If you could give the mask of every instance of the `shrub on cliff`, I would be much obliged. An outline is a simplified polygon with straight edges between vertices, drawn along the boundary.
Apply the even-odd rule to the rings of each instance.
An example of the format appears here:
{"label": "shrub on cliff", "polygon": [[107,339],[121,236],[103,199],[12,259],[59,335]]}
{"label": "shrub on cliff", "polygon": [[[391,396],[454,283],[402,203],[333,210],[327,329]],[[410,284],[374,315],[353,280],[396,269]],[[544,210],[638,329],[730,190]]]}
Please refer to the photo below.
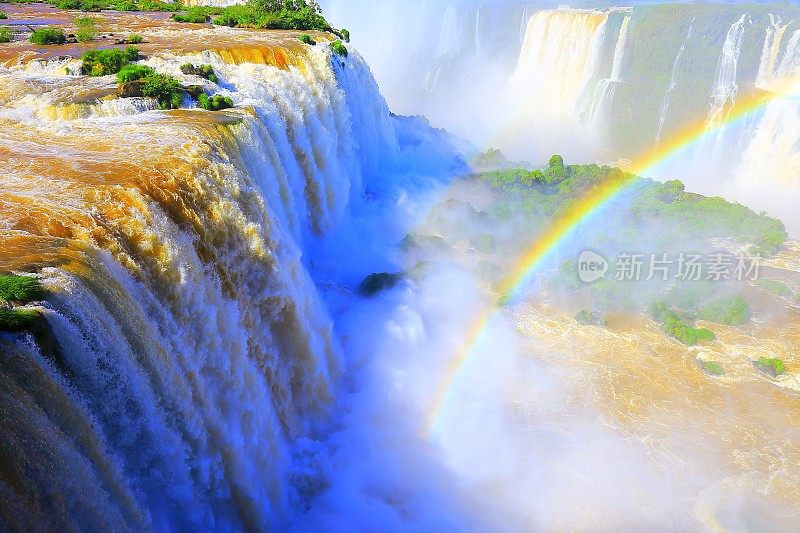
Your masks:
{"label": "shrub on cliff", "polygon": [[0,20],[9,18],[8,17],[8,15],[4,12],[0,11]]}
{"label": "shrub on cliff", "polygon": [[85,52],[82,56],[82,60],[81,73],[85,75],[100,76],[114,74],[118,73],[127,64],[139,58],[139,50],[135,47],[130,46],[125,49],[120,49],[92,50]]}
{"label": "shrub on cliff", "polygon": [[144,65],[134,64],[127,64],[117,74],[117,79],[119,83],[127,83],[133,81],[139,80],[155,73],[155,71],[150,67]]}
{"label": "shrub on cliff", "polygon": [[336,54],[344,57],[348,57],[348,50],[340,40],[336,40],[330,44],[331,50]]}
{"label": "shrub on cliff", "polygon": [[180,67],[181,72],[187,75],[193,75],[201,77],[210,81],[213,83],[218,83],[218,78],[215,73],[213,67],[209,64],[194,65],[187,62]]}
{"label": "shrub on cliff", "polygon": [[198,106],[203,109],[211,111],[217,111],[233,107],[233,102],[230,97],[219,95],[215,95],[210,97],[204,93],[201,93],[198,98]]}
{"label": "shrub on cliff", "polygon": [[0,43],[8,43],[13,41],[13,35],[10,29],[8,28],[0,28]]}
{"label": "shrub on cliff", "polygon": [[159,109],[176,109],[180,107],[183,99],[184,90],[180,82],[171,76],[155,72],[143,78],[142,93],[145,97],[155,98],[158,102]]}
{"label": "shrub on cliff", "polygon": [[38,311],[26,309],[0,309],[0,331],[15,332],[23,331],[31,327],[39,314]]}
{"label": "shrub on cliff", "polygon": [[127,39],[127,43],[132,44],[139,44],[143,42],[144,40],[143,36],[136,34],[131,34]]}
{"label": "shrub on cliff", "polygon": [[38,279],[31,276],[7,275],[0,275],[0,301],[26,303],[43,297],[44,291]]}
{"label": "shrub on cliff", "polygon": [[341,38],[343,40],[348,43],[350,42],[350,34],[349,30],[342,28],[343,29],[339,30],[338,34]]}
{"label": "shrub on cliff", "polygon": [[66,36],[63,30],[56,28],[42,28],[40,29],[34,30],[29,39],[31,43],[39,45],[47,45],[62,44],[66,42]]}
{"label": "shrub on cliff", "polygon": [[307,34],[303,34],[298,37],[299,40],[305,44],[313,46],[316,45],[316,41],[309,35]]}

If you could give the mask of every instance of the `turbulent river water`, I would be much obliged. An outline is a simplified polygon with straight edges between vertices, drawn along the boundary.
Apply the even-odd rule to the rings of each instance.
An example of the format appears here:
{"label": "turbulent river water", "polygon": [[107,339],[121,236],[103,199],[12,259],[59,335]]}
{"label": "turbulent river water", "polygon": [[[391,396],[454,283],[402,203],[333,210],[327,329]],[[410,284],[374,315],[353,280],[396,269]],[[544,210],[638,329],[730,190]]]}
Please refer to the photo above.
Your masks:
{"label": "turbulent river water", "polygon": [[[301,44],[295,32],[264,32],[174,24],[157,15],[102,13],[103,30],[116,36],[132,30],[144,36],[144,63],[192,84],[211,84],[180,72],[182,63],[210,63],[236,107],[216,114],[193,108],[162,112],[148,99],[118,99],[114,79],[79,76],[79,55],[89,44],[37,49],[20,40],[0,49],[0,271],[36,273],[49,293],[45,301],[30,304],[43,315],[31,333],[0,333],[0,529],[186,530],[465,528],[469,523],[498,530],[627,528],[791,528],[800,513],[800,411],[797,373],[800,317],[795,301],[774,312],[775,298],[756,309],[756,321],[745,328],[721,328],[715,344],[690,350],[664,336],[652,321],[620,315],[608,329],[579,325],[544,292],[502,313],[488,331],[491,339],[459,377],[437,430],[429,431],[426,419],[443,374],[469,322],[490,300],[491,289],[475,267],[480,254],[438,225],[428,208],[452,197],[481,206],[487,191],[450,182],[470,172],[466,156],[473,148],[419,119],[391,115],[370,69],[353,46],[346,59],[331,52],[322,33],[315,48]],[[542,71],[565,82],[534,95],[555,113],[584,110],[570,119],[598,121],[615,106],[627,72],[623,58],[637,38],[636,11],[524,11],[516,11],[512,33],[521,53],[510,65],[509,86],[527,87]],[[794,49],[796,24],[772,19],[758,69],[759,80],[780,71]],[[357,295],[358,284],[370,272],[414,267],[417,261],[437,263],[374,300]],[[763,154],[753,143],[796,131],[791,112],[768,109],[760,120],[773,122],[780,133],[757,126],[744,157],[754,165]],[[463,49],[462,11],[447,10],[437,53],[442,58]],[[398,245],[411,230],[446,239],[450,252],[444,262],[439,248],[411,258]],[[12,6],[10,22],[23,25],[56,19],[69,26],[72,17],[41,6]],[[800,251],[793,243],[771,261],[797,291]],[[754,357],[783,357],[791,372],[770,381],[752,367]],[[669,119],[654,117],[652,136],[668,134],[674,89],[665,88],[657,105]],[[582,48],[567,65],[553,60],[570,33]],[[723,379],[710,380],[697,360],[723,361],[730,370]],[[474,53],[487,54],[482,11],[477,11]],[[724,57],[717,68],[720,88],[732,85]],[[430,71],[425,86],[435,93],[445,74]],[[793,165],[796,150],[788,148],[777,165]],[[734,19],[722,42],[737,41]],[[607,62],[594,52],[606,41]],[[682,56],[673,55],[666,76]]]}

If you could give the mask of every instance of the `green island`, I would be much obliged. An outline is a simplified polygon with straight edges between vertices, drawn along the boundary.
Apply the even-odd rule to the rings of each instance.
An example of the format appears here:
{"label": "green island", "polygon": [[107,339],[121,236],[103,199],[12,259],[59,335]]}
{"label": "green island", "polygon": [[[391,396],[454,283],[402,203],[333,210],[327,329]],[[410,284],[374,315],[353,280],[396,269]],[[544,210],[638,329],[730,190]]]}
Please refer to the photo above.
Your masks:
{"label": "green island", "polygon": [[[608,211],[615,214],[582,225],[576,230],[575,238],[591,248],[615,251],[636,250],[645,242],[646,251],[664,251],[676,255],[685,251],[721,252],[711,240],[730,242],[752,254],[767,256],[777,253],[788,237],[782,221],[755,212],[740,204],[688,192],[679,180],[660,182],[634,176],[618,168],[594,164],[569,166],[560,155],[553,155],[543,168],[508,168],[477,173],[472,179],[492,190],[492,201],[477,214],[462,206],[439,204],[461,212],[460,217],[486,225],[481,217],[487,217],[496,224],[493,233],[481,236],[482,243],[472,238],[471,247],[497,265],[500,257],[513,256],[530,245],[558,217],[600,184],[620,185],[620,193],[610,201]],[[566,301],[576,299],[583,302],[575,318],[579,323],[600,325],[603,312],[615,311],[652,316],[665,334],[688,346],[714,341],[716,336],[709,328],[695,326],[697,320],[728,326],[742,326],[749,323],[752,313],[743,285],[732,280],[646,280],[646,270],[641,279],[619,281],[612,272],[591,283],[582,283],[578,278],[576,259],[580,250],[562,251],[565,256],[555,270],[545,276],[545,286]],[[761,280],[761,287],[781,295],[791,295],[790,287],[772,280]],[[475,158],[487,164],[507,161],[499,151],[490,151]],[[503,270],[502,266],[490,266],[482,270]]]}
{"label": "green island", "polygon": [[760,357],[754,364],[757,369],[773,378],[776,378],[785,373],[786,369],[785,363],[779,358]]}
{"label": "green island", "polygon": [[720,363],[713,361],[701,361],[700,364],[703,371],[710,375],[714,377],[719,377],[725,374],[724,369]]}

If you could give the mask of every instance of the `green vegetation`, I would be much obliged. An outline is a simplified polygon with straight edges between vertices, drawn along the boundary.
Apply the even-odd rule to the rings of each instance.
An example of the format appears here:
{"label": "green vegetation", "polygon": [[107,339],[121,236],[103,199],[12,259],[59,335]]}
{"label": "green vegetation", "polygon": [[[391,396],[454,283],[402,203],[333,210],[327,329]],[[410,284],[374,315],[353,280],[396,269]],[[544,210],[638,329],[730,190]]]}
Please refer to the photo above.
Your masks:
{"label": "green vegetation", "polygon": [[231,98],[226,96],[216,95],[210,97],[204,93],[201,93],[198,98],[198,105],[203,109],[211,111],[216,111],[233,107],[233,102]]}
{"label": "green vegetation", "polygon": [[722,366],[718,362],[710,361],[701,361],[701,366],[704,371],[708,374],[712,376],[718,377],[724,375],[724,370]]}
{"label": "green vegetation", "polygon": [[0,301],[25,303],[42,298],[45,293],[38,279],[31,276],[7,275],[0,275]]}
{"label": "green vegetation", "polygon": [[303,34],[298,37],[299,40],[305,44],[313,46],[317,44],[316,41],[309,35],[307,34]]}
{"label": "green vegetation", "polygon": [[77,17],[73,20],[77,27],[77,30],[75,34],[76,39],[80,42],[88,42],[94,39],[96,33],[96,20],[92,17],[84,16],[86,17]]}
{"label": "green vegetation", "polygon": [[596,326],[603,327],[607,326],[607,323],[602,317],[599,313],[592,311],[588,309],[583,309],[575,316],[575,320],[580,324],[585,325],[591,325]]}
{"label": "green vegetation", "polygon": [[8,17],[7,13],[0,11],[0,20],[7,19]]}
{"label": "green vegetation", "polygon": [[230,6],[219,10],[219,14],[212,22],[217,25],[266,29],[282,29],[334,31],[322,15],[319,7],[315,1],[295,0],[249,0],[246,4]]}
{"label": "green vegetation", "polygon": [[86,12],[98,12],[104,10],[131,11],[151,11],[174,12],[183,8],[180,2],[169,3],[156,0],[45,0],[45,3],[55,6],[59,9],[68,10],[78,10]]}
{"label": "green vegetation", "polygon": [[773,358],[761,357],[754,365],[761,371],[773,377],[777,377],[785,373],[786,370],[784,362],[778,358]]}
{"label": "green vegetation", "polygon": [[30,328],[34,323],[39,314],[38,311],[26,309],[0,309],[0,331],[16,332],[23,331]]}
{"label": "green vegetation", "polygon": [[734,326],[746,324],[750,318],[750,310],[749,306],[744,298],[740,296],[728,296],[715,299],[701,307],[699,313],[699,319],[725,325]]}
{"label": "green vegetation", "polygon": [[676,339],[686,345],[692,346],[701,341],[712,341],[716,338],[713,332],[706,328],[696,328],[686,323],[682,317],[676,312],[670,308],[667,302],[663,300],[659,300],[654,303],[651,310],[654,319],[662,323],[662,330],[668,335]]}
{"label": "green vegetation", "polygon": [[29,39],[31,43],[39,45],[47,45],[62,44],[66,42],[66,36],[63,30],[58,28],[42,28],[33,31]]}
{"label": "green vegetation", "polygon": [[664,332],[686,345],[694,345],[701,341],[712,341],[716,338],[713,332],[706,328],[696,328],[686,324],[678,314],[673,311],[668,311],[662,318],[662,328]]}
{"label": "green vegetation", "polygon": [[196,66],[187,62],[180,67],[181,72],[187,75],[193,75],[201,77],[210,81],[213,83],[218,83],[218,78],[215,73],[213,67],[209,64],[203,64]]}
{"label": "green vegetation", "polygon": [[144,40],[143,36],[136,34],[131,34],[127,39],[127,43],[132,44],[139,44],[143,42]]}
{"label": "green vegetation", "polygon": [[767,278],[768,279],[762,279],[759,283],[760,287],[775,295],[783,297],[789,297],[792,293],[792,289],[787,285],[781,281]]}
{"label": "green vegetation", "polygon": [[636,177],[617,168],[594,165],[565,165],[561,156],[555,155],[550,158],[547,168],[530,170],[517,168],[479,174],[480,180],[497,189],[504,195],[504,200],[492,207],[498,221],[516,212],[524,215],[551,218],[587,194],[592,187],[603,184],[613,190],[617,187],[625,191],[625,205],[620,207],[620,219],[627,224],[631,231],[646,231],[648,222],[668,224],[684,239],[734,238],[743,243],[753,243],[757,251],[766,254],[774,254],[785,241],[788,236],[784,226],[780,221],[754,212],[740,204],[730,202],[718,197],[707,197],[685,192],[683,183],[677,180],[661,183]]}
{"label": "green vegetation", "polygon": [[331,50],[336,54],[340,56],[347,57],[348,55],[348,49],[344,46],[340,40],[336,40],[330,44]]}
{"label": "green vegetation", "polygon": [[338,35],[342,38],[341,39],[348,43],[350,42],[350,34],[349,30],[343,28],[338,31]]}
{"label": "green vegetation", "polygon": [[156,99],[160,109],[176,109],[180,107],[184,94],[184,90],[180,82],[171,76],[154,72],[143,78],[142,93],[145,97],[151,97]]}
{"label": "green vegetation", "polygon": [[125,49],[110,49],[102,50],[96,49],[85,52],[82,56],[82,60],[81,73],[85,75],[100,76],[114,74],[118,73],[127,64],[139,58],[139,50],[135,47],[130,46]]}
{"label": "green vegetation", "polygon": [[361,295],[369,297],[373,296],[382,291],[393,287],[399,284],[404,278],[403,274],[391,273],[374,273],[365,278],[360,285],[358,290]]}
{"label": "green vegetation", "polygon": [[13,41],[13,35],[10,29],[8,28],[4,28],[0,27],[0,43],[8,43]]}
{"label": "green vegetation", "polygon": [[193,7],[182,13],[177,13],[172,15],[172,20],[182,23],[207,23],[209,19],[208,10],[203,7]]}
{"label": "green vegetation", "polygon": [[117,79],[119,83],[126,83],[142,79],[155,73],[155,71],[150,67],[144,65],[134,64],[128,64],[121,68],[117,75]]}

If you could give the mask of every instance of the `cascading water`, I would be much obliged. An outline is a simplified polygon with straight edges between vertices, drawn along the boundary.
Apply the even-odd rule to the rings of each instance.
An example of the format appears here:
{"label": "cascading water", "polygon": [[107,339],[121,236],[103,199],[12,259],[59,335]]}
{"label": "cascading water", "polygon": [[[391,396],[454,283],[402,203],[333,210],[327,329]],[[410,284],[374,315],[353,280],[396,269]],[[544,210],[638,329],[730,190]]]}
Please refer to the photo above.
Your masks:
{"label": "cascading water", "polygon": [[622,81],[621,75],[629,25],[631,17],[627,14],[623,20],[615,46],[612,61],[612,67],[610,77],[600,80],[596,88],[590,104],[590,108],[588,116],[590,123],[596,126],[602,123],[607,123],[608,119],[607,114],[613,98],[615,89],[617,84]]}
{"label": "cascading water", "polygon": [[[725,119],[727,111],[735,102],[739,90],[738,79],[739,58],[741,54],[745,27],[749,23],[748,14],[743,14],[728,30],[721,52],[710,97],[711,101],[707,120],[709,127],[719,126]],[[721,150],[726,141],[727,132],[724,128],[718,130],[717,134],[703,143],[697,153],[707,157],[709,153],[716,162],[721,156]]]}
{"label": "cascading water", "polygon": [[536,12],[530,19],[517,67],[509,82],[510,92],[519,98],[518,107],[544,115],[543,119],[576,121],[576,109],[580,108],[580,100],[585,91],[586,85],[593,75],[597,66],[608,14],[601,12],[560,9]]}
{"label": "cascading water", "polygon": [[[0,334],[0,413],[0,526],[24,530],[60,525],[101,530],[146,529],[268,529],[284,522],[294,497],[316,490],[309,473],[293,473],[289,459],[292,440],[312,434],[328,415],[342,361],[330,320],[307,270],[303,244],[336,226],[358,202],[379,165],[391,163],[396,142],[388,111],[365,64],[354,51],[345,62],[321,47],[302,48],[292,41],[260,44],[256,35],[248,45],[195,53],[153,53],[147,63],[179,77],[182,62],[211,63],[224,89],[238,104],[235,110],[212,114],[196,110],[159,112],[146,100],[122,102],[109,112],[112,100],[84,104],[81,96],[106,91],[111,80],[66,76],[63,61],[0,69],[0,151],[4,158],[4,187],[0,195],[0,270],[15,270],[36,264],[50,296],[40,307],[43,318],[31,334]],[[14,98],[20,83],[39,93],[27,98]]]}
{"label": "cascading water", "polygon": [[661,109],[659,113],[658,130],[656,134],[656,145],[660,145],[668,116],[671,97],[677,87],[677,78],[678,68],[685,50],[687,42],[691,39],[693,26],[695,18],[693,18],[688,30],[686,37],[680,48],[673,64],[668,88]]}

